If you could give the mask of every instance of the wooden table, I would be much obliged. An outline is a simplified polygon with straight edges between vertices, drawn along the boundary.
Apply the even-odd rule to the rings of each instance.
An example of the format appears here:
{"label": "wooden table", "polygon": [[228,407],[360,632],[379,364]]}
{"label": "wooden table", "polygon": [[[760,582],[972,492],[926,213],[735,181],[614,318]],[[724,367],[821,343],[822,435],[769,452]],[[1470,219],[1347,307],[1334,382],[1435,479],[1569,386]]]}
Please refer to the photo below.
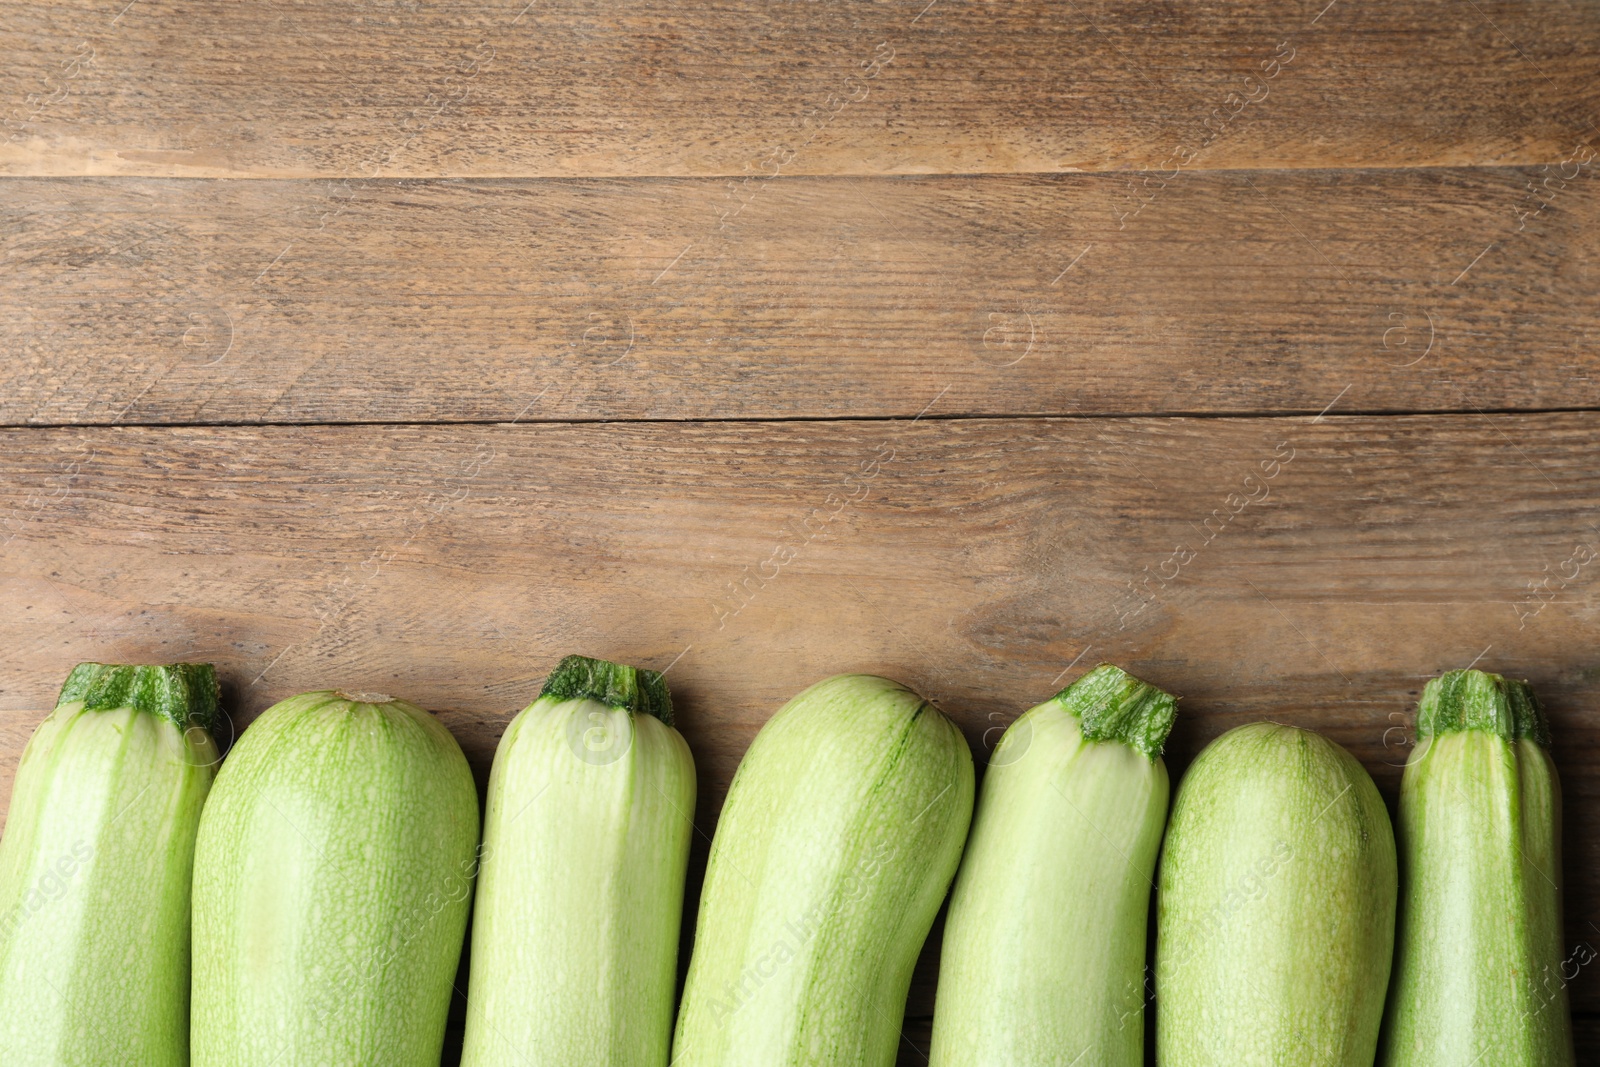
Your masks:
{"label": "wooden table", "polygon": [[[735,763],[764,718],[810,680],[847,669],[886,673],[918,687],[962,724],[980,760],[1010,719],[1104,658],[1183,695],[1173,769],[1227,727],[1263,717],[1319,728],[1357,753],[1393,801],[1422,682],[1467,663],[1529,678],[1549,704],[1567,802],[1568,942],[1600,945],[1600,610],[1600,471],[1598,467],[1600,8],[1583,0],[1212,3],[1123,0],[644,4],[629,0],[383,1],[15,0],[0,17],[4,255],[0,382],[0,793],[68,667],[81,660],[215,660],[236,731],[278,698],[332,684],[393,691],[439,711],[483,776],[504,725],[562,653],[576,651],[666,669],[702,775],[697,870]],[[902,1064],[923,1063],[935,970],[930,953],[911,997]],[[1584,1054],[1600,1057],[1600,982],[1586,967],[1571,984]]]}

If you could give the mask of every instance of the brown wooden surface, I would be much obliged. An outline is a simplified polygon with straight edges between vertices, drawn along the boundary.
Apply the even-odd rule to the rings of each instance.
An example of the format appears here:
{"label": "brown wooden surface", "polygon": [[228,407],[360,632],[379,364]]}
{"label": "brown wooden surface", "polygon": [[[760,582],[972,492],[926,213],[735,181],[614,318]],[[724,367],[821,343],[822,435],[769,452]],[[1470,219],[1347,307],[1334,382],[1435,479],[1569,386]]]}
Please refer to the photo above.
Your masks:
{"label": "brown wooden surface", "polygon": [[977,3],[970,0],[686,5],[540,0],[393,3],[134,0],[17,0],[0,23],[0,95],[9,123],[0,141],[0,165],[7,173],[304,176],[746,175],[776,166],[790,173],[967,173],[1156,168],[1184,146],[1206,167],[1550,163],[1595,133],[1600,12],[1585,0],[1475,0],[1178,2]]}
{"label": "brown wooden surface", "polygon": [[[1007,721],[1103,658],[1183,695],[1170,754],[1175,772],[1221,730],[1264,717],[1318,728],[1356,752],[1393,800],[1415,700],[1426,677],[1468,662],[1530,678],[1550,709],[1567,803],[1569,940],[1596,942],[1600,917],[1600,774],[1597,770],[1600,621],[1585,569],[1547,602],[1527,599],[1527,584],[1559,570],[1578,544],[1600,549],[1600,478],[1592,459],[1600,414],[1386,418],[1001,420],[466,427],[330,427],[10,430],[0,434],[0,480],[13,496],[3,558],[0,691],[7,769],[68,668],[79,659],[216,661],[237,730],[273,700],[335,684],[402,694],[440,712],[483,779],[502,727],[561,655],[576,650],[666,669],[700,770],[705,835],[741,753],[765,717],[811,680],[846,669],[887,673],[920,688],[961,724],[980,758]],[[1583,1009],[1600,1008],[1600,989],[1585,972],[1572,988]],[[912,1014],[930,1006],[932,969],[923,968]],[[769,564],[783,544],[797,553],[788,564]]]}
{"label": "brown wooden surface", "polygon": [[1318,411],[1401,411],[1584,407],[1600,403],[1591,357],[1600,284],[1598,161],[1568,168],[1574,179],[1539,212],[1527,189],[1539,169],[1206,172],[1182,175],[1135,210],[1127,178],[1105,175],[915,179],[776,179],[724,228],[729,201],[718,183],[697,180],[314,183],[100,179],[11,181],[3,208],[8,298],[0,308],[0,335],[14,356],[0,367],[0,420],[10,423],[421,421],[616,418],[677,419],[913,415],[948,385],[932,415]]}

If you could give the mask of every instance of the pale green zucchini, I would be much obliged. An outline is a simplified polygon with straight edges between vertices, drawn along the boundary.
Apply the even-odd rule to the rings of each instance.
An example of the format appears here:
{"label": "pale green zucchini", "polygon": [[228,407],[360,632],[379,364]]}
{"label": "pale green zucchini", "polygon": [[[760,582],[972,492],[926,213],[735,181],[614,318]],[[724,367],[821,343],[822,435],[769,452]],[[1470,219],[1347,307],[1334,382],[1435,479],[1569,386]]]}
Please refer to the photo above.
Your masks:
{"label": "pale green zucchini", "polygon": [[1145,952],[1153,876],[1167,813],[1169,783],[1160,752],[1175,718],[1175,699],[1110,665],[1102,665],[1010,725],[989,763],[971,834],[952,893],[944,935],[930,1059],[932,1067],[1060,1067],[1067,1064],[1138,1067],[1144,1063]]}
{"label": "pale green zucchini", "polygon": [[1527,685],[1475,670],[1452,671],[1426,684],[1417,717],[1417,741],[1402,780],[1398,830],[1404,872],[1395,981],[1387,1014],[1381,1063],[1388,1067],[1570,1067],[1574,1060],[1562,950],[1560,835],[1560,790],[1555,768],[1547,752],[1548,730]]}
{"label": "pale green zucchini", "polygon": [[0,852],[0,1062],[9,1067],[102,1067],[113,1064],[177,1067],[188,1064],[190,887],[196,832],[219,754],[209,734],[218,713],[218,682],[210,664],[138,666],[83,663],[70,672],[53,712],[32,735],[19,764]]}
{"label": "pale green zucchini", "polygon": [[917,694],[887,679],[854,674],[824,680],[795,697],[764,726],[741,762],[724,805],[713,842],[673,1053],[677,1067],[890,1067],[895,1060],[912,968],[956,869],[972,814],[973,772],[970,748],[955,726]]}
{"label": "pale green zucchini", "polygon": [[1397,885],[1396,856],[1390,817],[1369,775],[1346,750],[1310,731],[1259,722],[1231,730],[1205,748],[1180,782],[1161,860],[1158,898],[1156,983],[1157,1059],[1165,1067],[1372,1067],[1392,959]]}
{"label": "pale green zucchini", "polygon": [[431,714],[409,703],[379,695],[313,692],[274,704],[244,732],[220,771],[201,823],[195,862],[192,1046],[195,1067],[435,1067],[439,1062],[453,978],[457,971],[476,867],[479,813],[473,778],[458,744]]}
{"label": "pale green zucchini", "polygon": [[489,784],[483,855],[474,914],[464,1067],[666,1067],[676,1003],[676,963],[696,786],[693,756],[672,724],[670,695],[659,673],[570,655],[550,674],[539,697],[512,721],[499,743]]}

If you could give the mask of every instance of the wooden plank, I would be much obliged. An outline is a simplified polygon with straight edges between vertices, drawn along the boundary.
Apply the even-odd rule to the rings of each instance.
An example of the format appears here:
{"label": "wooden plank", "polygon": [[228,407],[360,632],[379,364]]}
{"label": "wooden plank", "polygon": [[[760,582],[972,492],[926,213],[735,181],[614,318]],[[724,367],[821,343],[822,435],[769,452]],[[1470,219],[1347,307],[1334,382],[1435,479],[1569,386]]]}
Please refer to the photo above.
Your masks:
{"label": "wooden plank", "polygon": [[721,184],[698,179],[333,183],[98,179],[9,181],[3,213],[8,299],[0,309],[0,417],[7,423],[426,421],[622,418],[674,419],[915,415],[944,389],[931,415],[1286,412],[1454,410],[1600,406],[1600,381],[1590,371],[1600,293],[1595,166],[1573,167],[1566,186],[1526,169],[1208,172],[1145,188],[1118,176],[890,179],[780,179],[755,186],[739,209]]}
{"label": "wooden plank", "polygon": [[1041,172],[1194,166],[1217,167],[1556,163],[1594,134],[1600,56],[1577,45],[1600,32],[1600,11],[1583,0],[1359,3],[1106,0],[993,4],[915,1],[757,4],[727,0],[669,9],[637,0],[414,2],[227,3],[222,0],[17,0],[0,25],[0,102],[5,112],[0,173],[192,176],[516,176],[822,174]]}
{"label": "wooden plank", "polygon": [[1592,1014],[1577,1014],[1574,1019],[1574,1036],[1580,1062],[1592,1062],[1596,1054],[1600,1054],[1600,1016]]}
{"label": "wooden plank", "polygon": [[[701,773],[700,829],[707,835],[738,758],[764,719],[806,683],[842,669],[886,672],[925,691],[962,725],[980,758],[1008,721],[1101,658],[1115,661],[1184,696],[1170,755],[1175,772],[1224,728],[1264,717],[1320,728],[1358,754],[1392,801],[1408,742],[1411,709],[1427,676],[1473,662],[1531,679],[1550,709],[1567,803],[1569,938],[1593,942],[1600,913],[1600,666],[1595,564],[1600,485],[1592,454],[1600,413],[1485,416],[501,426],[37,429],[0,432],[7,543],[0,555],[0,730],[8,770],[69,666],[80,659],[214,659],[237,727],[292,692],[334,684],[399,693],[439,711],[483,776],[503,726],[561,654],[578,650],[666,669]],[[1580,1007],[1600,1008],[1600,985],[1586,969],[1572,985]],[[925,967],[912,1012],[926,1014],[932,972]]]}

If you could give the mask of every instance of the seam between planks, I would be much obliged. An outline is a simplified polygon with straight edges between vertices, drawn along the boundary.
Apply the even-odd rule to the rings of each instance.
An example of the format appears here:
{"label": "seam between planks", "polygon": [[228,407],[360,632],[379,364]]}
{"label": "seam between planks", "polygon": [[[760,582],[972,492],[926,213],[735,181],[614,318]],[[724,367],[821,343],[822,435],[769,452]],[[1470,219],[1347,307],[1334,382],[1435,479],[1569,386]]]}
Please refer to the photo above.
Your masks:
{"label": "seam between planks", "polygon": [[[85,174],[80,171],[0,172],[0,181],[256,182],[295,183],[354,182],[371,185],[393,185],[422,182],[483,183],[574,182],[601,180],[619,182],[686,181],[720,181],[751,177],[747,172],[641,173],[625,172],[464,174],[422,173],[377,177],[341,172],[228,173],[204,175],[148,173]],[[1524,169],[1563,163],[1560,153],[1548,158],[1450,163],[1383,164],[1289,163],[1265,161],[1247,166],[1189,166],[1182,169],[1185,175],[1273,172],[1390,173]],[[1110,167],[1102,169],[1086,168],[916,172],[876,171],[840,171],[788,173],[758,177],[759,182],[780,182],[876,179],[910,181],[1021,177],[1060,178],[1149,174],[1156,168]]]}
{"label": "seam between planks", "polygon": [[395,420],[174,421],[120,422],[112,420],[10,423],[0,424],[0,432],[73,429],[197,429],[338,428],[572,425],[754,425],[800,423],[871,423],[994,421],[1093,421],[1147,419],[1234,420],[1392,418],[1434,418],[1472,416],[1534,416],[1600,413],[1600,406],[1583,407],[1400,409],[1355,409],[1332,414],[1308,409],[1264,412],[1169,411],[1135,411],[1080,413],[961,413],[939,414],[746,416],[685,418],[627,417],[487,419]]}

